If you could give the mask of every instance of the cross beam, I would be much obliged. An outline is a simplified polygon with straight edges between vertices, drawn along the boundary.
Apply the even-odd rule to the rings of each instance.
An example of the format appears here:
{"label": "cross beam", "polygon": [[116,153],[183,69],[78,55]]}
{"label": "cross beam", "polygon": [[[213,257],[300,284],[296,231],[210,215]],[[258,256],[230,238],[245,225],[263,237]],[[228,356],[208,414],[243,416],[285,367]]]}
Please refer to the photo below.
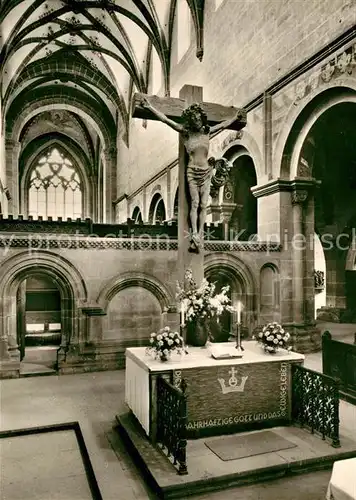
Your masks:
{"label": "cross beam", "polygon": [[[132,115],[134,118],[138,118],[150,120],[158,120],[158,118],[148,109],[141,106],[142,97],[145,97],[157,109],[164,113],[169,118],[178,123],[182,123],[182,113],[187,106],[187,102],[185,99],[169,97],[147,96],[146,94],[136,93],[133,99],[133,110]],[[246,111],[232,106],[225,106],[218,104],[206,102],[201,102],[200,104],[202,108],[207,115],[209,125],[213,126],[227,120],[231,119],[236,115],[237,111],[241,111],[237,120],[229,126],[230,130],[238,131],[245,127],[247,122],[246,115]]]}

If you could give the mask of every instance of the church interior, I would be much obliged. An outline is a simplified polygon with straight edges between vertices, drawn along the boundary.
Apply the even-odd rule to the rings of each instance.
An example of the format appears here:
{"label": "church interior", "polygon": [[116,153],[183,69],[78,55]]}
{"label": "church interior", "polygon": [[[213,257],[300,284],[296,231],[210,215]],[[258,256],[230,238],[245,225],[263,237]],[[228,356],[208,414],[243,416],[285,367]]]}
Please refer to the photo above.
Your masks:
{"label": "church interior", "polygon": [[[154,488],[145,484],[124,442],[112,429],[115,416],[125,411],[125,358],[127,349],[148,347],[150,334],[165,327],[182,332],[184,314],[175,294],[188,266],[220,291],[226,290],[231,308],[210,324],[212,343],[226,343],[241,333],[243,342],[252,344],[265,324],[279,324],[290,334],[292,352],[302,354],[306,368],[341,380],[340,425],[346,441],[356,435],[356,179],[356,5],[354,0],[118,0],[1,0],[0,11],[0,345],[1,454],[7,464],[2,470],[6,500],[24,499],[38,473],[33,466],[26,470],[29,451],[40,454],[41,465],[49,463],[31,498],[60,500],[156,498]],[[184,171],[188,157],[180,135],[151,113],[140,96],[147,96],[177,124],[182,123],[180,110],[197,101],[206,111],[207,127],[214,131],[214,125],[234,110],[243,110],[246,121],[209,134],[209,156],[225,159],[230,169],[224,181],[208,198],[202,243],[194,255],[186,252],[189,196]],[[49,439],[41,445],[24,440],[15,451],[7,444],[12,431],[78,421],[90,456],[96,486],[89,490],[82,471],[71,473],[68,464],[52,464],[52,446],[65,446]],[[337,496],[325,497],[333,463],[325,470],[316,470],[300,476],[208,493],[196,490],[195,498],[339,500]],[[335,365],[328,363],[326,329],[335,343]],[[53,473],[56,483],[67,482],[65,491],[48,479]],[[17,475],[26,468],[22,481]]]}

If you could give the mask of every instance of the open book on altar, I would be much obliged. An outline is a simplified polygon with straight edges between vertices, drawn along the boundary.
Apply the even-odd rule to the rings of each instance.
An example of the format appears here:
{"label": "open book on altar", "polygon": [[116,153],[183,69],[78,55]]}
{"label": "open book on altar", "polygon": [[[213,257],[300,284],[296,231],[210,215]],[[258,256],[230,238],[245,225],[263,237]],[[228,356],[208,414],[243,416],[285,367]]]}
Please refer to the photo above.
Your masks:
{"label": "open book on altar", "polygon": [[211,354],[214,359],[225,359],[236,358],[240,358],[244,357],[242,352],[237,350],[234,343],[231,343],[229,346],[225,343],[213,343],[209,345],[209,350]]}

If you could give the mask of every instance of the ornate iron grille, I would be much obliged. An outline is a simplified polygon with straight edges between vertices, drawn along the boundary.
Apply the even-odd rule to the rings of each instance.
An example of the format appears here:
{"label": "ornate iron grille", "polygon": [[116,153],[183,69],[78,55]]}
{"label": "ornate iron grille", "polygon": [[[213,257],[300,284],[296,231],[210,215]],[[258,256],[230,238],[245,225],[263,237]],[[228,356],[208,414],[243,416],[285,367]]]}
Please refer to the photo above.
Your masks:
{"label": "ornate iron grille", "polygon": [[174,465],[178,465],[178,472],[180,475],[187,474],[186,453],[187,399],[185,392],[186,388],[186,384],[183,379],[179,388],[172,385],[161,376],[157,377],[157,443],[161,444],[163,450],[167,453],[168,457],[172,456]]}
{"label": "ornate iron grille", "polygon": [[339,432],[339,382],[331,377],[325,375],[305,368],[295,363],[292,367],[292,419],[303,427],[308,427],[312,433],[317,432],[321,433],[323,440],[327,437],[332,440],[332,446],[336,447],[340,447]]}
{"label": "ornate iron grille", "polygon": [[344,398],[353,404],[356,404],[356,332],[354,344],[350,344],[335,340],[333,340],[330,332],[326,331],[322,337],[322,349],[323,373],[339,380],[340,384],[341,398]]}

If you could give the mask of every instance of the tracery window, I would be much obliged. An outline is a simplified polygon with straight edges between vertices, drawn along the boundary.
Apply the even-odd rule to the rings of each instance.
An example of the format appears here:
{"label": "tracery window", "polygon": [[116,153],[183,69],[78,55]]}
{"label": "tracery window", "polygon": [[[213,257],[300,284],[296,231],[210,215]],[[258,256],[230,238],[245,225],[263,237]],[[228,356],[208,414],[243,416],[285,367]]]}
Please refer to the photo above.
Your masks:
{"label": "tracery window", "polygon": [[82,184],[76,168],[70,160],[56,148],[51,148],[45,155],[41,157],[31,173],[29,185],[28,210],[29,215],[36,217],[40,216],[44,217],[83,218],[83,202]]}

